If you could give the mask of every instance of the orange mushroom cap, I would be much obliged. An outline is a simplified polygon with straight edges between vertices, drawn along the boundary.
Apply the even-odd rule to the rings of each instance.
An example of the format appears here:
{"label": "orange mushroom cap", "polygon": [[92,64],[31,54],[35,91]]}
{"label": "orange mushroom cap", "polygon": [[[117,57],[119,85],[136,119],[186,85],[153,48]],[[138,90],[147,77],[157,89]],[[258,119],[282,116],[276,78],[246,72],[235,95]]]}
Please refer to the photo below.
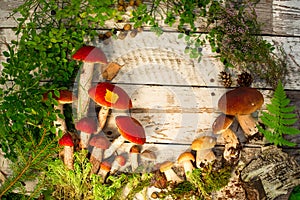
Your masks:
{"label": "orange mushroom cap", "polygon": [[121,135],[127,140],[133,143],[139,144],[142,145],[146,142],[146,137],[145,132],[143,127],[135,118],[128,116],[118,116],[115,118],[116,124]]}
{"label": "orange mushroom cap", "polygon": [[77,50],[77,52],[71,57],[75,60],[81,61],[84,62],[97,63],[108,64],[107,59],[103,51],[99,48],[92,46],[84,46]]}
{"label": "orange mushroom cap", "polygon": [[72,137],[69,133],[67,133],[63,135],[59,140],[59,145],[64,146],[74,146],[74,143]]}
{"label": "orange mushroom cap", "polygon": [[[102,82],[91,88],[90,88],[88,92],[90,97],[98,104],[101,106],[122,110],[126,110],[132,108],[132,102],[130,98],[126,92],[121,88],[110,83],[106,82]],[[113,101],[112,101],[107,100],[114,97],[107,97],[110,95],[116,96],[115,100]]]}

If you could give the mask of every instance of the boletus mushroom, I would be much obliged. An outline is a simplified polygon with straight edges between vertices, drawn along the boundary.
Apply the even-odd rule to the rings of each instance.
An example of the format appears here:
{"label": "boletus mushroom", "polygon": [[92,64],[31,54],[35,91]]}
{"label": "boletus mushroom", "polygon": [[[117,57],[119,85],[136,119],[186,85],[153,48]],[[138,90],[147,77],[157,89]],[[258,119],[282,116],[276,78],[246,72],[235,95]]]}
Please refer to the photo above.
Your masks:
{"label": "boletus mushroom", "polygon": [[244,87],[240,87],[229,91],[222,95],[218,102],[218,107],[220,111],[227,115],[231,115],[236,117],[242,129],[247,137],[251,136],[258,132],[258,130],[256,126],[257,122],[252,116],[251,114],[259,109],[262,105],[264,101],[263,95],[255,88]]}
{"label": "boletus mushroom", "polygon": [[182,179],[176,174],[172,168],[174,164],[174,163],[170,161],[167,161],[163,162],[160,166],[160,172],[164,173],[165,177],[166,177],[167,181],[170,181],[174,183],[179,183],[183,181],[183,179]]}
{"label": "boletus mushroom", "polygon": [[104,158],[107,158],[111,156],[126,140],[130,142],[135,144],[142,145],[146,142],[146,137],[145,132],[143,127],[138,120],[132,117],[128,116],[117,116],[115,119],[116,125],[120,134],[120,136],[115,139],[112,143],[110,147],[104,152]]}
{"label": "boletus mushroom", "polygon": [[203,136],[196,139],[192,142],[191,149],[195,151],[196,151],[196,165],[199,169],[201,167],[200,164],[203,163],[205,164],[214,161],[216,158],[214,153],[212,150],[212,149],[216,144],[216,140],[214,137],[208,136]]}
{"label": "boletus mushroom", "polygon": [[79,49],[76,52],[72,57],[75,60],[83,62],[80,72],[78,84],[78,108],[77,112],[79,116],[77,117],[80,118],[85,117],[87,113],[89,105],[88,89],[91,87],[92,80],[94,69],[94,63],[107,64],[107,59],[105,55],[101,49],[93,46],[84,46]]}
{"label": "boletus mushroom", "polygon": [[91,134],[96,133],[97,129],[97,124],[94,118],[89,117],[85,117],[79,120],[79,121],[75,123],[75,126],[76,130],[81,131],[80,134],[80,145],[82,149],[84,149],[88,147],[90,136],[91,138]]}
{"label": "boletus mushroom", "polygon": [[110,142],[105,136],[97,134],[90,139],[89,143],[93,148],[92,152],[91,153],[90,161],[92,165],[92,173],[96,174],[102,161],[104,150],[109,148],[110,144]]}
{"label": "boletus mushroom", "polygon": [[192,162],[196,161],[195,160],[194,155],[190,152],[185,152],[181,154],[180,155],[177,160],[177,162],[183,166],[185,173],[186,177],[188,177],[187,174],[192,172],[195,168]]}
{"label": "boletus mushroom", "polygon": [[73,153],[74,155],[74,145],[72,137],[69,133],[65,133],[59,140],[59,145],[63,146],[64,148],[64,155],[63,157],[64,163],[68,169],[73,170],[74,168],[73,163],[74,165]]}
{"label": "boletus mushroom", "polygon": [[130,98],[126,92],[121,88],[117,86],[107,82],[101,82],[103,83],[99,83],[95,86],[89,89],[88,93],[91,99],[97,104],[101,106],[101,108],[98,114],[98,122],[99,120],[98,132],[104,128],[110,108],[120,110],[128,110],[132,108],[132,103]]}

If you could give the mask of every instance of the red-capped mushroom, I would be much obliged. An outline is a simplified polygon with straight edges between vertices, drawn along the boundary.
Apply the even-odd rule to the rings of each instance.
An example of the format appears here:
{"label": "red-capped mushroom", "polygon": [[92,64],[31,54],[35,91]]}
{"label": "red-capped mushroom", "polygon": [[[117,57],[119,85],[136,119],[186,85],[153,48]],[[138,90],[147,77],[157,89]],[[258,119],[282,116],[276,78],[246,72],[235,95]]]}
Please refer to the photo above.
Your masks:
{"label": "red-capped mushroom", "polygon": [[103,161],[102,163],[101,161],[100,167],[100,171],[99,169],[98,176],[99,174],[102,178],[102,180],[104,183],[107,176],[108,172],[109,173],[111,169],[111,163],[107,161]]}
{"label": "red-capped mushroom", "polygon": [[120,134],[120,136],[114,140],[109,148],[104,153],[104,158],[107,158],[111,156],[126,140],[133,143],[137,144],[142,145],[146,142],[146,137],[145,132],[143,127],[139,122],[139,121],[132,117],[128,116],[117,116],[115,119],[118,130]]}
{"label": "red-capped mushroom", "polygon": [[116,155],[114,162],[113,160],[111,168],[110,173],[113,174],[117,171],[123,166],[126,164],[126,158],[122,155],[118,155],[117,157]]}
{"label": "red-capped mushroom", "polygon": [[68,169],[73,170],[74,168],[73,164],[74,162],[73,157],[74,149],[74,145],[72,137],[69,133],[65,133],[59,140],[59,145],[63,146],[64,148],[64,163]]}
{"label": "red-capped mushroom", "polygon": [[105,125],[106,121],[109,111],[110,108],[120,110],[128,110],[132,108],[132,103],[130,98],[126,92],[121,88],[117,86],[107,82],[101,82],[103,83],[99,83],[95,86],[89,89],[88,93],[91,99],[93,99],[95,103],[96,103],[101,106],[101,108],[99,112],[98,117],[99,124],[98,131],[102,130]]}
{"label": "red-capped mushroom", "polygon": [[263,95],[257,90],[253,88],[245,87],[241,87],[231,90],[222,95],[218,102],[218,106],[221,111],[225,114],[235,116],[237,119],[246,136],[251,136],[258,132],[258,130],[256,126],[257,122],[251,115],[251,114],[259,109],[262,105],[264,101]]}
{"label": "red-capped mushroom", "polygon": [[80,144],[82,149],[87,148],[91,134],[96,133],[97,129],[97,124],[94,118],[86,117],[83,118],[79,120],[79,121],[75,123],[75,126],[76,130],[81,131],[80,134]]}
{"label": "red-capped mushroom", "polygon": [[102,162],[103,154],[104,150],[109,148],[108,147],[110,146],[110,141],[104,136],[100,135],[96,135],[90,139],[89,143],[93,148],[93,149],[91,153],[90,161],[92,165],[92,173],[96,174],[99,168],[100,163]]}
{"label": "red-capped mushroom", "polygon": [[130,149],[129,155],[130,155],[131,168],[133,172],[137,169],[139,165],[138,161],[138,157],[140,153],[141,149],[142,148],[138,145],[133,145]]}
{"label": "red-capped mushroom", "polygon": [[160,172],[164,173],[166,177],[167,181],[172,181],[174,183],[179,183],[183,181],[173,170],[172,168],[174,164],[173,162],[169,161],[165,161],[165,162],[161,164],[160,168]]}
{"label": "red-capped mushroom", "polygon": [[92,80],[94,69],[94,63],[107,64],[107,59],[105,55],[101,49],[93,46],[84,46],[79,49],[76,52],[72,57],[75,60],[83,62],[83,64],[80,72],[78,84],[78,108],[77,112],[79,116],[77,117],[80,118],[85,117],[87,113],[89,105],[88,89],[91,87]]}
{"label": "red-capped mushroom", "polygon": [[[65,90],[59,90],[59,96],[56,96],[52,90],[50,93],[51,93],[53,98],[58,102],[58,105],[54,105],[54,109],[59,111],[61,115],[64,115],[63,105],[66,104],[70,104],[77,99],[73,94],[71,91]],[[57,118],[54,122],[54,125],[57,126],[56,131],[56,136],[58,136],[59,130],[61,130],[63,134],[67,132],[67,128],[66,124],[65,119],[61,118],[62,117],[57,116]],[[49,92],[48,92],[44,94],[43,95],[43,101],[46,101],[48,98]]]}

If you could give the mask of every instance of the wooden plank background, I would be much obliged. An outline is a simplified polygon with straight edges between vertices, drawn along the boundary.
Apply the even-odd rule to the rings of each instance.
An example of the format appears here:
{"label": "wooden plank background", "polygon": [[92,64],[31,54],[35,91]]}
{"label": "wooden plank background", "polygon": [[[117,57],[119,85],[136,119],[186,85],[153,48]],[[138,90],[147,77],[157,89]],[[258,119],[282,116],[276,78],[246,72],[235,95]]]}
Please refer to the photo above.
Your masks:
{"label": "wooden plank background", "polygon": [[[217,60],[207,44],[203,49],[203,56],[200,64],[184,53],[185,44],[182,39],[178,39],[178,33],[172,28],[162,26],[167,31],[158,38],[154,33],[148,32],[146,27],[144,32],[140,33],[134,38],[128,36],[123,40],[112,40],[108,43],[94,43],[94,45],[101,47],[110,61],[116,62],[123,66],[113,82],[127,91],[132,99],[134,107],[131,114],[140,121],[145,128],[147,137],[147,143],[143,149],[153,149],[158,157],[156,162],[159,163],[168,160],[174,161],[182,151],[189,150],[191,142],[196,138],[202,135],[211,135],[211,124],[220,113],[217,107],[217,102],[221,95],[227,91],[217,80],[218,74],[223,68],[222,63]],[[286,51],[290,72],[286,86],[288,96],[296,107],[296,112],[300,119],[300,7],[300,0],[261,0],[256,9],[259,21],[263,23],[263,37],[269,41],[281,46]],[[6,50],[4,43],[16,38],[12,30],[17,25],[11,18],[7,18],[13,8],[21,4],[21,0],[0,0],[0,52]],[[113,117],[119,115],[118,111],[112,110],[110,117],[104,131],[111,139],[118,136]],[[265,98],[264,110],[272,93],[269,87],[259,82],[255,82],[253,86],[258,88],[263,94]],[[93,80],[95,84],[102,80],[100,73],[104,66],[96,66]],[[286,148],[286,150],[300,162],[299,152]],[[241,141],[246,141],[236,123],[233,128],[238,134]],[[92,102],[89,115],[96,116],[97,107]],[[252,141],[252,149],[260,150],[260,144]],[[299,143],[298,137],[290,136],[291,141]],[[0,62],[5,61],[1,53]],[[125,143],[124,148],[128,149],[129,145]],[[75,81],[74,88],[75,93],[77,85]],[[199,32],[203,31],[200,24]],[[300,129],[300,122],[296,125]],[[296,148],[300,149],[300,143]]]}

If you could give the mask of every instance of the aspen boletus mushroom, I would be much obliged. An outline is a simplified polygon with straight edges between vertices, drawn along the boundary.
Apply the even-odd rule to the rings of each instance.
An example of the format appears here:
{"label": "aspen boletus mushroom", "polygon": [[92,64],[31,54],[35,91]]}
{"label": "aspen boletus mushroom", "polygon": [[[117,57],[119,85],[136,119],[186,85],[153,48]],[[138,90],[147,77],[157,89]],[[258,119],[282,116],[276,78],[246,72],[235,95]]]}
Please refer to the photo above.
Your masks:
{"label": "aspen boletus mushroom", "polygon": [[194,155],[190,152],[185,152],[183,153],[178,157],[177,162],[183,166],[185,173],[186,177],[188,177],[187,174],[192,172],[195,168],[196,167],[194,167],[192,162],[196,161],[195,160]]}
{"label": "aspen boletus mushroom", "polygon": [[88,146],[89,140],[91,136],[91,134],[96,133],[97,129],[97,124],[94,118],[89,117],[85,117],[79,120],[79,121],[75,123],[75,126],[76,130],[81,131],[80,134],[80,144],[82,149],[87,148]]}
{"label": "aspen boletus mushroom", "polygon": [[257,121],[253,118],[251,114],[256,111],[261,107],[264,102],[263,95],[259,91],[254,88],[244,87],[240,87],[229,91],[222,95],[218,102],[218,107],[220,111],[227,115],[231,115],[236,117],[242,129],[247,137],[251,136],[258,132],[256,125]]}
{"label": "aspen boletus mushroom", "polygon": [[91,153],[90,161],[92,165],[92,173],[97,173],[99,166],[102,161],[104,150],[109,148],[110,144],[110,142],[105,136],[97,134],[98,135],[96,135],[90,139],[89,143],[93,148],[92,152]]}
{"label": "aspen boletus mushroom", "polygon": [[59,140],[59,145],[64,147],[64,155],[63,157],[64,163],[68,169],[73,170],[74,168],[73,164],[74,162],[73,156],[74,152],[74,145],[72,137],[69,133],[65,133]]}
{"label": "aspen boletus mushroom", "polygon": [[[53,91],[43,94],[43,101],[44,101],[48,100],[48,96],[50,92],[52,96],[58,103],[58,105],[54,105],[54,109],[59,110],[60,114],[63,115],[64,115],[64,107],[62,107],[66,104],[70,104],[77,99],[70,90],[59,90],[59,96],[56,96],[54,92]],[[66,124],[65,119],[61,118],[62,117],[57,116],[57,118],[54,122],[54,125],[59,127],[56,128],[56,135],[57,137],[60,129],[64,135],[67,131],[67,127]]]}
{"label": "aspen boletus mushroom", "polygon": [[77,112],[79,116],[77,117],[80,118],[85,117],[87,113],[89,105],[88,89],[91,87],[92,80],[94,69],[94,64],[97,63],[104,64],[108,64],[107,59],[103,51],[99,48],[92,46],[83,46],[75,52],[72,57],[75,60],[83,62],[80,73],[79,77],[78,88],[78,108]]}
{"label": "aspen boletus mushroom", "polygon": [[117,86],[107,82],[101,82],[103,83],[99,83],[95,86],[89,89],[88,93],[91,99],[97,104],[101,106],[101,108],[98,114],[98,118],[99,124],[98,131],[102,130],[105,125],[110,108],[111,109],[124,110],[128,110],[132,108],[132,102],[130,98],[126,92],[121,88]]}
{"label": "aspen boletus mushroom", "polygon": [[164,173],[165,177],[166,177],[167,181],[172,181],[174,183],[179,183],[183,181],[183,179],[182,179],[176,174],[172,168],[174,164],[174,163],[170,161],[166,161],[160,165],[160,172]]}
{"label": "aspen boletus mushroom", "polygon": [[195,151],[196,151],[196,165],[199,169],[201,163],[208,163],[214,161],[216,158],[214,153],[212,150],[212,149],[216,144],[216,140],[214,137],[208,136],[203,136],[196,139],[192,142],[191,149]]}
{"label": "aspen boletus mushroom", "polygon": [[131,168],[133,172],[138,168],[139,164],[138,159],[139,161],[139,156],[141,149],[142,148],[138,145],[133,145],[130,149],[129,153],[131,165]]}
{"label": "aspen boletus mushroom", "polygon": [[142,145],[146,142],[146,137],[145,132],[143,127],[138,120],[132,117],[128,116],[117,116],[115,119],[116,125],[120,134],[120,136],[114,140],[109,148],[104,153],[104,158],[107,158],[111,156],[126,140],[130,142],[135,144]]}
{"label": "aspen boletus mushroom", "polygon": [[117,171],[123,166],[126,164],[126,158],[122,155],[118,155],[118,157],[117,155],[112,163],[110,173],[113,174],[117,172],[115,171]]}
{"label": "aspen boletus mushroom", "polygon": [[217,117],[212,126],[213,133],[216,134],[221,134],[221,135],[223,138],[225,143],[225,147],[224,151],[223,156],[227,161],[236,160],[239,156],[240,153],[239,148],[240,144],[238,139],[236,135],[230,128],[234,120],[234,117],[229,115],[226,115],[222,113]]}
{"label": "aspen boletus mushroom", "polygon": [[107,176],[108,172],[109,173],[111,169],[111,163],[107,161],[102,161],[104,162],[101,162],[99,171],[98,172],[98,176],[99,174],[102,178],[102,180],[104,183]]}

